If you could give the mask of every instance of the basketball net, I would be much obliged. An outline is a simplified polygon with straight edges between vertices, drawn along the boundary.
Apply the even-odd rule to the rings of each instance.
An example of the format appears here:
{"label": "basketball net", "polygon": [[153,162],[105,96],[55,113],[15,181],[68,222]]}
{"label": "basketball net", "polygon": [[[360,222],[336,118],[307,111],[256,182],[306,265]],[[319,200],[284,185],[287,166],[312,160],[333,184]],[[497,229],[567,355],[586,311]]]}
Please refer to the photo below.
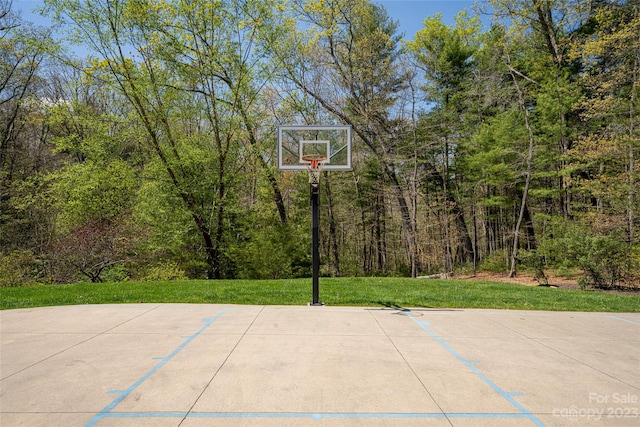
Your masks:
{"label": "basketball net", "polygon": [[315,187],[319,186],[320,176],[320,170],[321,172],[323,162],[326,160],[326,156],[319,154],[312,154],[308,155],[302,156],[302,160],[308,163],[307,167],[309,171],[309,183]]}

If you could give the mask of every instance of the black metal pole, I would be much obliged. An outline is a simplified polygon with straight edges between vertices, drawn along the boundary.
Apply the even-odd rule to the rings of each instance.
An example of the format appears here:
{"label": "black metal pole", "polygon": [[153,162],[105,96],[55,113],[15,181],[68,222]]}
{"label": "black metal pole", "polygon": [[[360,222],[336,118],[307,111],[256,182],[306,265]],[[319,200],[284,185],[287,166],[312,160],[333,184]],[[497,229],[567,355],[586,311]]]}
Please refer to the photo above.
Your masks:
{"label": "black metal pole", "polygon": [[314,185],[313,182],[310,186],[310,194],[312,214],[312,300],[310,305],[323,305],[319,300],[319,268],[320,264],[319,245],[319,185]]}

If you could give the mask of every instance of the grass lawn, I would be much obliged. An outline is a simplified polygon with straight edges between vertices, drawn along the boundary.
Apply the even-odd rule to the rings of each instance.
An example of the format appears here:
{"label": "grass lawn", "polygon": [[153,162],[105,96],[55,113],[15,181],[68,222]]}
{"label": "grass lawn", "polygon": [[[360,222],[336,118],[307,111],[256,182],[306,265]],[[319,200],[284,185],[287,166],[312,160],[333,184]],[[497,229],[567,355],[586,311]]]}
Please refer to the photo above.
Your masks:
{"label": "grass lawn", "polygon": [[[484,281],[395,278],[320,278],[320,301],[330,306],[384,306],[450,308],[480,308],[567,311],[640,312],[640,296],[587,291],[568,290]],[[311,279],[289,280],[232,280],[210,281],[202,280],[151,282],[90,283],[8,288],[0,288],[0,309],[8,309],[62,305],[130,303],[197,303],[275,305],[306,305],[311,299]]]}

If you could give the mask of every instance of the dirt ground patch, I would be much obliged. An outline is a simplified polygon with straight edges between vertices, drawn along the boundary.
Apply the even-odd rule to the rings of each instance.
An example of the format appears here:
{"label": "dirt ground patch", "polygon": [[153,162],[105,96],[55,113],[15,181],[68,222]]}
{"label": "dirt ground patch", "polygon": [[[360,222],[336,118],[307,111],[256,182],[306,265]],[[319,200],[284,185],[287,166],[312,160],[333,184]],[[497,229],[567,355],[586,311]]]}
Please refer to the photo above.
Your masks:
{"label": "dirt ground patch", "polygon": [[[525,273],[519,273],[514,277],[510,278],[507,273],[485,272],[477,272],[475,276],[465,276],[460,278],[469,279],[495,281],[509,283],[516,283],[531,286],[538,286],[540,283],[535,279],[533,275]],[[565,288],[572,288],[579,289],[577,279],[555,276],[549,276],[549,285]]]}
{"label": "dirt ground patch", "polygon": [[[454,278],[463,279],[483,280],[510,283],[515,283],[530,286],[541,286],[541,284],[536,280],[532,274],[524,273],[519,273],[513,278],[508,277],[508,273],[484,272],[478,272],[474,275],[465,275],[457,276]],[[570,278],[548,274],[548,286],[557,288],[579,290],[580,287],[576,278]],[[640,289],[618,290],[620,289],[612,290],[595,289],[589,288],[591,290],[599,292],[603,292],[640,295]]]}

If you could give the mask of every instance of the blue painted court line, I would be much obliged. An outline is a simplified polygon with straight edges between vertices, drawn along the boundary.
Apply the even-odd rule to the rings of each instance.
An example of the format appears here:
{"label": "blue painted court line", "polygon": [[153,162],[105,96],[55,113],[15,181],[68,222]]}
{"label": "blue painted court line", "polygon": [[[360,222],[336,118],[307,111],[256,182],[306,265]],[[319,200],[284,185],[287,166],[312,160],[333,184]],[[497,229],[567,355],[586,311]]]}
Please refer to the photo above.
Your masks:
{"label": "blue painted court line", "polygon": [[471,364],[478,361],[464,359],[452,348],[447,344],[447,340],[439,337],[429,329],[430,323],[425,321],[418,321],[409,313],[405,314],[449,352],[498,393],[515,407],[520,412],[510,413],[368,413],[315,413],[293,412],[274,413],[266,412],[248,412],[244,413],[226,412],[154,412],[116,412],[112,410],[138,387],[174,357],[225,313],[228,309],[224,309],[214,317],[203,319],[204,325],[194,334],[185,338],[187,339],[166,357],[160,358],[160,362],[133,384],[125,390],[109,390],[109,394],[120,395],[91,419],[85,426],[92,427],[102,419],[109,419],[177,418],[181,419],[190,418],[206,419],[237,418],[294,418],[320,420],[325,419],[441,419],[445,418],[492,419],[527,419],[540,427],[546,427],[537,418],[512,398],[522,394],[517,392],[505,392]]}
{"label": "blue painted court line", "polygon": [[160,362],[127,389],[122,391],[118,390],[118,391],[113,390],[108,393],[119,394],[119,396],[115,399],[101,411],[95,415],[85,426],[90,427],[94,426],[100,419],[104,418],[119,404],[131,393],[151,376],[160,369],[170,360],[178,354],[191,342],[207,329],[227,311],[227,309],[223,309],[215,316],[211,318],[208,318],[201,320],[206,323],[196,332],[192,335],[186,338],[186,340],[168,355],[160,360]]}
{"label": "blue painted court line", "polygon": [[640,322],[638,322],[630,320],[617,316],[607,316],[610,318],[633,324],[638,325],[640,325]]}
{"label": "blue painted court line", "polygon": [[481,418],[518,419],[527,418],[526,414],[484,413],[380,413],[299,413],[189,413],[186,418],[310,418],[315,420],[328,419],[423,419],[466,418]]}
{"label": "blue painted court line", "polygon": [[317,420],[326,419],[433,419],[456,418],[509,419],[528,419],[529,415],[522,413],[316,413],[294,412],[271,413],[269,412],[249,412],[245,413],[227,412],[192,412],[188,413],[182,412],[138,412],[134,413],[110,412],[104,414],[102,418],[121,418],[125,419],[144,418],[158,418],[217,419],[228,418],[232,419],[267,418],[275,419],[280,418],[288,418],[311,419]]}
{"label": "blue painted court line", "polygon": [[542,427],[546,426],[542,422],[512,397],[519,394],[506,392],[497,385],[476,368],[470,360],[465,359],[458,353],[443,339],[428,328],[425,321],[418,321],[410,312],[405,314],[417,324],[422,329],[426,332],[437,342],[462,363],[466,366],[477,376],[501,396],[510,403],[526,418],[530,419],[536,426]]}

